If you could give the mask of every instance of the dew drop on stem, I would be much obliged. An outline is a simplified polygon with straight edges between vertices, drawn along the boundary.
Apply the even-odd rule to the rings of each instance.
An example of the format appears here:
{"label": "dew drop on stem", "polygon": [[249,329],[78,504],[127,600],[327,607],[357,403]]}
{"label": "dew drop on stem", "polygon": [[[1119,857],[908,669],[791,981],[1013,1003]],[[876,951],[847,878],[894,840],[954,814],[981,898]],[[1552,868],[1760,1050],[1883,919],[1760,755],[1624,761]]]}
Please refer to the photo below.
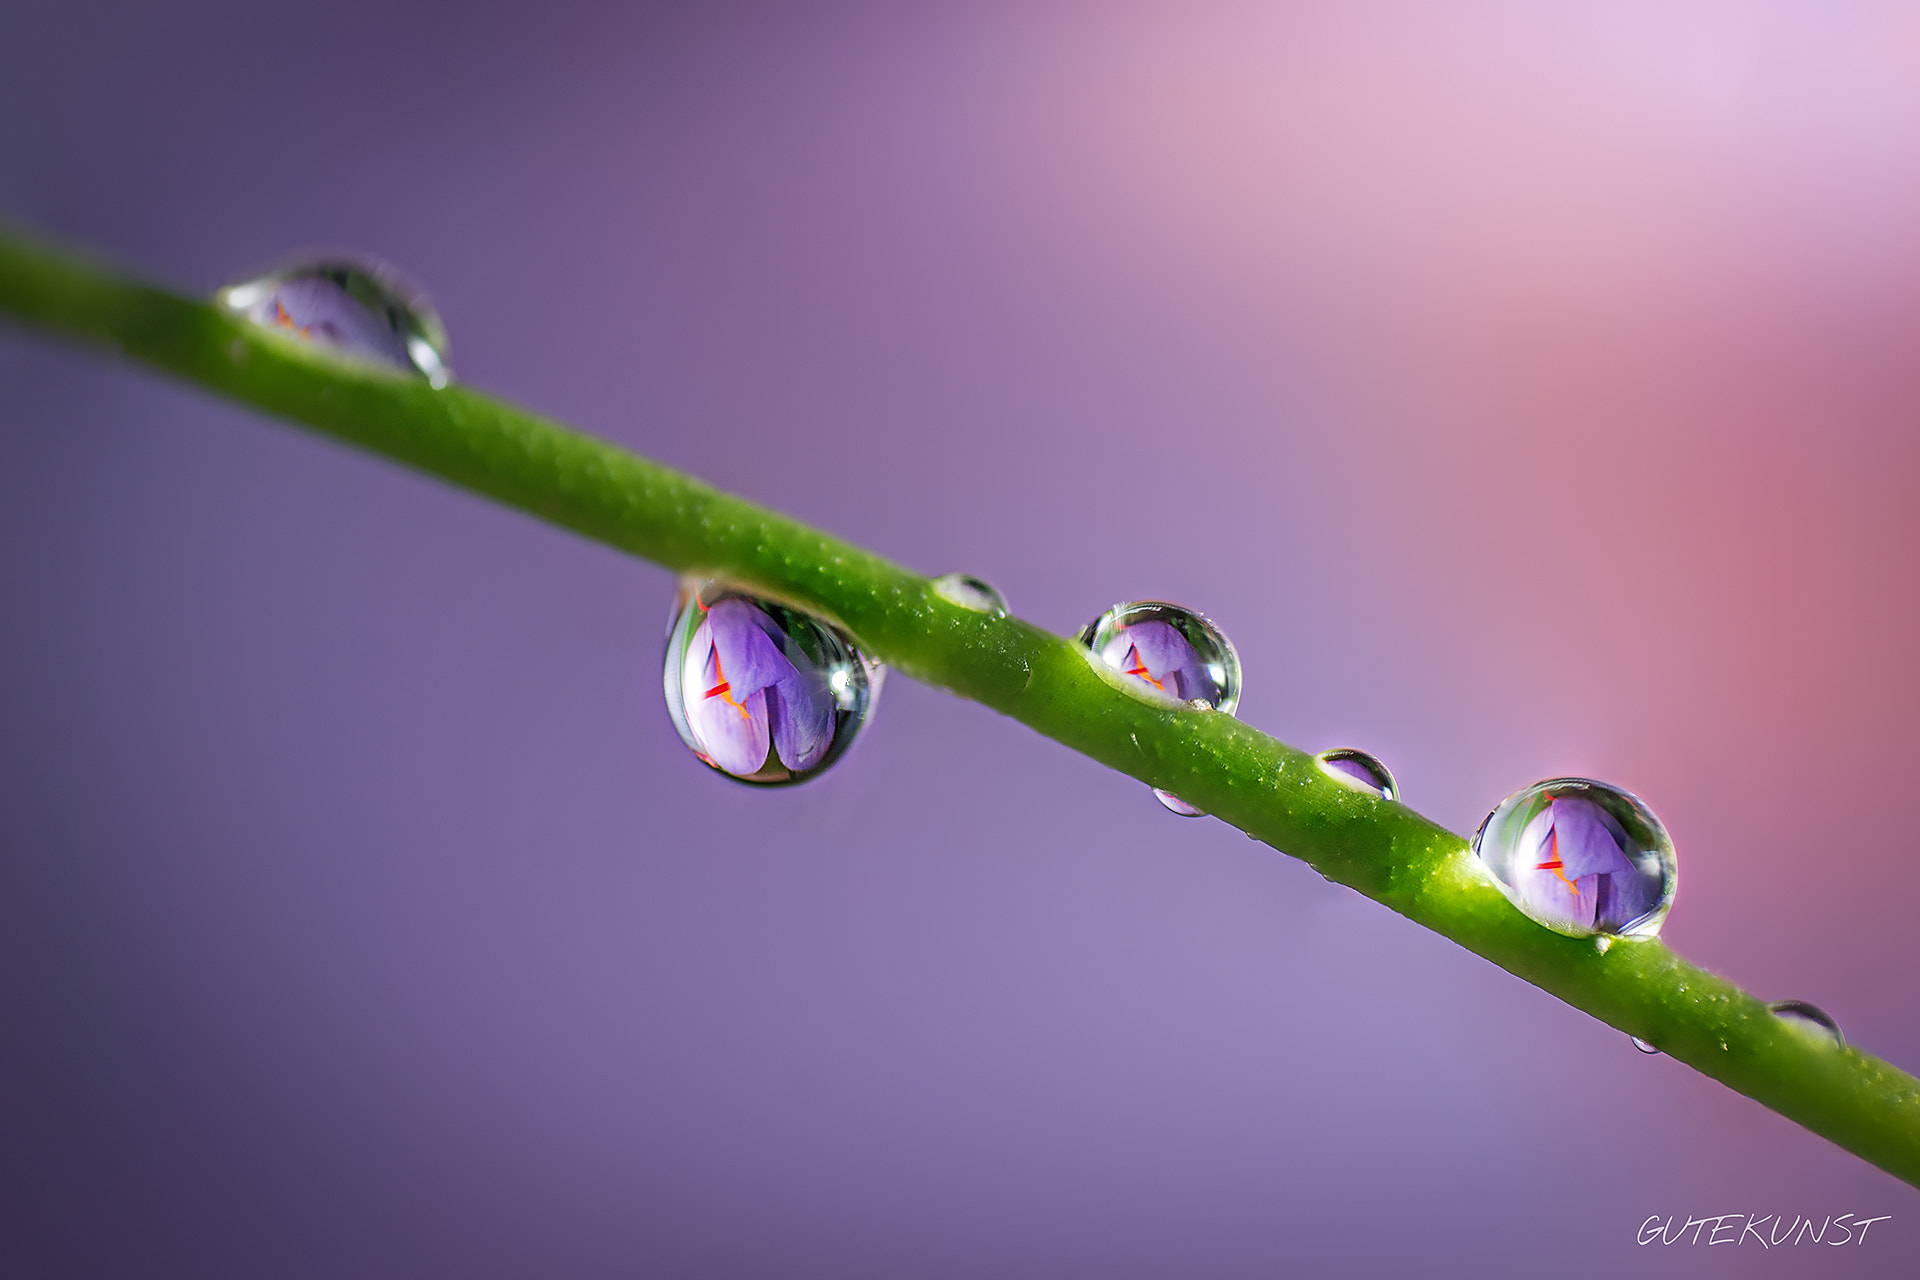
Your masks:
{"label": "dew drop on stem", "polygon": [[1387,800],[1396,800],[1399,794],[1396,781],[1387,766],[1376,757],[1359,749],[1341,748],[1321,752],[1315,758],[1324,773],[1343,784]]}
{"label": "dew drop on stem", "polygon": [[951,603],[979,612],[998,617],[1008,616],[1009,610],[1005,597],[988,582],[976,576],[958,573],[949,573],[933,580],[934,592]]}
{"label": "dew drop on stem", "polygon": [[1837,1021],[1817,1006],[1809,1002],[1797,1000],[1783,1000],[1770,1003],[1768,1007],[1771,1013],[1784,1022],[1809,1035],[1844,1048],[1845,1038]]}
{"label": "dew drop on stem", "polygon": [[1629,792],[1599,781],[1557,777],[1509,796],[1481,825],[1473,840],[1473,849],[1513,903],[1532,919],[1558,932],[1576,936],[1652,937],[1657,934],[1673,902],[1676,882],[1676,859],[1671,839],[1653,812]]}
{"label": "dew drop on stem", "polygon": [[[1114,606],[1085,626],[1075,639],[1089,650],[1095,660],[1134,683],[1147,697],[1174,706],[1232,714],[1242,689],[1240,666],[1236,651],[1225,635],[1203,615],[1178,605],[1156,601],[1135,601]],[[1201,816],[1201,810],[1157,787],[1152,792],[1167,809],[1181,816]]]}
{"label": "dew drop on stem", "polygon": [[448,341],[443,325],[424,295],[391,266],[375,259],[342,254],[312,255],[250,280],[218,290],[215,303],[232,313],[332,356],[396,369],[424,378],[434,388],[445,386],[451,378]]}

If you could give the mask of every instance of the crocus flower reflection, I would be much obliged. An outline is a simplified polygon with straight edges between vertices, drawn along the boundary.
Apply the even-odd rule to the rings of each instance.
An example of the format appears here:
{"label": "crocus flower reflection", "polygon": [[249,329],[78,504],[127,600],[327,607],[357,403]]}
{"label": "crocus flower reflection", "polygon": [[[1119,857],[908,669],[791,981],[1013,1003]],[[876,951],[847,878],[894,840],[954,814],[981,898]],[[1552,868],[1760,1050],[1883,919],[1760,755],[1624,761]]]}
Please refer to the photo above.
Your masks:
{"label": "crocus flower reflection", "polygon": [[766,762],[769,741],[781,764],[799,774],[819,763],[833,739],[833,695],[823,681],[808,680],[773,641],[774,621],[745,600],[733,599],[714,604],[688,643],[681,686],[687,700],[687,721],[710,761],[732,774],[758,773]]}
{"label": "crocus flower reflection", "polygon": [[1238,703],[1240,665],[1228,639],[1201,615],[1175,605],[1153,602],[1133,602],[1108,611],[1082,631],[1080,639],[1104,665],[1132,678],[1170,701],[1187,705],[1196,701],[1229,714]]}
{"label": "crocus flower reflection", "polygon": [[1644,805],[1624,791],[1585,779],[1556,779],[1512,796],[1491,815],[1475,839],[1475,849],[1523,912],[1551,928],[1575,934],[1650,935],[1657,931],[1672,900],[1676,859],[1663,827]]}
{"label": "crocus flower reflection", "polygon": [[425,300],[386,266],[324,258],[221,290],[218,299],[224,306],[258,324],[285,332],[334,353],[422,374],[436,387],[448,380],[446,336],[439,320]]}
{"label": "crocus flower reflection", "polygon": [[793,782],[823,770],[853,737],[871,704],[872,688],[865,663],[837,631],[805,613],[713,584],[684,592],[667,650],[666,693],[674,721],[689,745],[707,764],[736,778],[763,783]]}
{"label": "crocus flower reflection", "polygon": [[1526,903],[1536,914],[1558,918],[1584,930],[1614,932],[1653,908],[1658,885],[1648,886],[1622,848],[1627,838],[1620,824],[1589,798],[1568,795],[1551,800],[1523,831],[1517,860],[1521,863],[1517,889]]}
{"label": "crocus flower reflection", "polygon": [[1100,657],[1111,667],[1137,679],[1173,699],[1184,702],[1197,699],[1213,704],[1218,694],[1193,646],[1170,625],[1164,622],[1146,621],[1127,628],[1114,636],[1100,651]]}
{"label": "crocus flower reflection", "polygon": [[276,287],[263,310],[264,319],[301,337],[321,341],[338,349],[403,367],[410,364],[401,341],[387,323],[353,298],[339,283],[322,275],[289,280]]}

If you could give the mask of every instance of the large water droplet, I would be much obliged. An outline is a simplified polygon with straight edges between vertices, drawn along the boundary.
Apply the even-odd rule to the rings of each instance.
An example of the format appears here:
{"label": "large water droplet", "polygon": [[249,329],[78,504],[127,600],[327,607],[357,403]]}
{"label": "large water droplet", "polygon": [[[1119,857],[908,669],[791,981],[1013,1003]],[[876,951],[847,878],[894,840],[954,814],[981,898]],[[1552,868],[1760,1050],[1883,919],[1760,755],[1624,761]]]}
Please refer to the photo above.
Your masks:
{"label": "large water droplet", "polygon": [[1672,843],[1662,824],[1646,806],[1627,791],[1587,779],[1561,778],[1545,781],[1509,797],[1481,825],[1472,846],[1508,896],[1526,915],[1559,932],[1579,936],[1602,934],[1648,938],[1658,933],[1676,892],[1676,860]]}
{"label": "large water droplet", "polygon": [[1788,1024],[1836,1045],[1844,1047],[1844,1036],[1837,1021],[1817,1006],[1805,1001],[1785,1000],[1770,1003],[1768,1007],[1771,1012]]}
{"label": "large water droplet", "polygon": [[1397,799],[1398,791],[1394,777],[1385,765],[1376,757],[1364,751],[1343,748],[1324,751],[1315,757],[1322,770],[1338,781],[1388,800]]}
{"label": "large water droplet", "polygon": [[447,338],[440,320],[424,296],[388,264],[339,254],[308,258],[249,281],[224,288],[215,295],[217,304],[262,326],[288,334],[337,355],[418,373],[437,389],[450,381]]}
{"label": "large water droplet", "polygon": [[1006,600],[998,590],[981,578],[965,574],[951,573],[932,580],[936,594],[956,605],[994,616],[1005,616],[1010,612]]}
{"label": "large water droplet", "polygon": [[684,578],[668,632],[663,679],[668,710],[681,737],[700,759],[722,773],[746,782],[775,785],[804,781],[824,771],[845,752],[871,713],[884,670],[865,658],[838,629],[807,612],[718,581]]}
{"label": "large water droplet", "polygon": [[[1180,606],[1158,601],[1139,601],[1114,606],[1087,625],[1076,637],[1100,662],[1127,678],[1149,697],[1171,704],[1231,714],[1237,706],[1241,682],[1239,659],[1229,639],[1204,616]],[[1202,816],[1202,811],[1157,787],[1152,792],[1167,809],[1182,816]]]}

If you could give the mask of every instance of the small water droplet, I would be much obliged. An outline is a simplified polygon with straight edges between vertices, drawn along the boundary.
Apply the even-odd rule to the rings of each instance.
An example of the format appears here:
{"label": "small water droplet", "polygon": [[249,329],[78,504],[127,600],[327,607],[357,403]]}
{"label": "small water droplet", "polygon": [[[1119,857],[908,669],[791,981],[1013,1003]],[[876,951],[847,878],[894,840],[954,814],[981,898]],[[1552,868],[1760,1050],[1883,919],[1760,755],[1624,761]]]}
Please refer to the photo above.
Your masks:
{"label": "small water droplet", "polygon": [[746,782],[771,785],[799,782],[817,776],[842,756],[872,712],[884,670],[864,657],[838,629],[809,613],[719,581],[683,578],[669,629],[663,676],[668,711],[681,737],[701,760],[724,774]]}
{"label": "small water droplet", "polygon": [[1196,817],[1205,816],[1204,811],[1189,804],[1170,792],[1159,788],[1152,788],[1152,794],[1167,810],[1179,816],[1188,817]]}
{"label": "small water droplet", "polygon": [[1805,1001],[1785,1000],[1769,1003],[1768,1008],[1774,1015],[1790,1025],[1842,1047],[1846,1044],[1838,1022],[1817,1006]]}
{"label": "small water droplet", "polygon": [[214,297],[218,305],[263,327],[291,335],[336,355],[417,373],[438,389],[451,379],[445,330],[426,298],[389,265],[375,260],[337,254],[312,256],[243,283],[222,288]]}
{"label": "small water droplet", "polygon": [[1009,610],[1006,599],[998,590],[981,578],[961,573],[949,573],[933,580],[934,592],[952,604],[994,616],[1008,616]]}
{"label": "small water droplet", "polygon": [[1638,1037],[1630,1036],[1630,1040],[1634,1048],[1644,1054],[1657,1055],[1663,1052],[1648,1042]]}
{"label": "small water droplet", "polygon": [[1387,800],[1397,800],[1398,793],[1396,781],[1386,765],[1376,757],[1362,750],[1342,748],[1320,752],[1315,758],[1323,772],[1346,785],[1372,794]]}
{"label": "small water droplet", "polygon": [[1611,935],[1600,934],[1595,936],[1593,940],[1596,952],[1603,955],[1608,952],[1615,940]]}
{"label": "small water droplet", "polygon": [[[1149,698],[1191,708],[1196,703],[1230,715],[1237,706],[1241,681],[1238,656],[1228,638],[1203,615],[1178,605],[1155,601],[1137,601],[1114,606],[1088,624],[1075,638],[1101,663],[1128,678]],[[1152,792],[1167,809],[1182,816],[1202,816],[1202,811],[1157,787]]]}
{"label": "small water droplet", "polygon": [[1645,805],[1627,791],[1587,779],[1561,778],[1541,782],[1506,799],[1481,825],[1472,846],[1514,904],[1531,918],[1556,931],[1576,936],[1600,934],[1641,938],[1657,935],[1674,899],[1677,863],[1672,843],[1662,824]]}

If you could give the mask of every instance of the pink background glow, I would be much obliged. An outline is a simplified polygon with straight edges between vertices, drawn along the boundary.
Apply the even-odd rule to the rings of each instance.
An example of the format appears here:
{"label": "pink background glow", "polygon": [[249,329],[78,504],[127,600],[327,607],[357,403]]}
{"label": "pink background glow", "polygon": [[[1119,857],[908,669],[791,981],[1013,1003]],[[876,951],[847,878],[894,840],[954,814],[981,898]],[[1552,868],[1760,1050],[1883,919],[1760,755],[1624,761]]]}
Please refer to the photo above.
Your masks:
{"label": "pink background glow", "polygon": [[[1464,832],[1513,789],[1566,772],[1615,780],[1653,805],[1680,846],[1681,890],[1665,938],[1760,995],[1815,1000],[1867,1051],[1920,1068],[1920,860],[1903,816],[1919,761],[1920,9],[1890,4],[720,5],[686,11],[360,2],[296,11],[203,0],[178,7],[26,6],[0,46],[0,212],[201,291],[309,243],[348,244],[390,256],[434,293],[463,377],[928,571],[982,574],[1025,616],[1064,633],[1127,597],[1191,603],[1234,636],[1248,676],[1241,717],[1297,745],[1375,750],[1415,807]],[[0,1254],[44,1275],[340,1276],[1541,1274],[1909,1276],[1920,1245],[1913,1190],[1218,823],[1171,818],[1139,787],[978,708],[896,679],[855,751],[817,784],[754,794],[707,773],[678,744],[657,692],[669,575],[139,373],[0,333],[0,858]],[[1637,1247],[1648,1214],[1891,1214],[1863,1247]]]}

